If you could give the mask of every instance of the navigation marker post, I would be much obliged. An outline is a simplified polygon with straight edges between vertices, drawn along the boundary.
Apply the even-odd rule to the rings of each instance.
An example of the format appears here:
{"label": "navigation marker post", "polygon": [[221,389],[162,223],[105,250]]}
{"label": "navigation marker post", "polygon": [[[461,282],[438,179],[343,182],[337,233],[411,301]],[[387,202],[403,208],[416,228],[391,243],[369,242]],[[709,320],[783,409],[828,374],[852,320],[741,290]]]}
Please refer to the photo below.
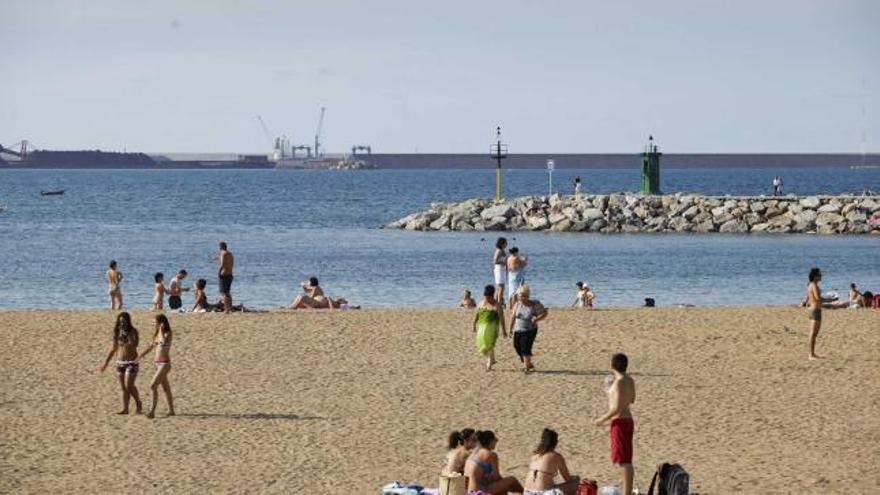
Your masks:
{"label": "navigation marker post", "polygon": [[555,165],[554,160],[551,159],[547,161],[547,166],[549,181],[549,190],[548,195],[552,195],[553,194],[552,189],[552,174],[555,168]]}
{"label": "navigation marker post", "polygon": [[500,126],[496,126],[496,135],[497,143],[490,145],[490,156],[496,159],[496,188],[495,203],[501,203],[501,164],[503,159],[507,158],[507,144],[501,143],[501,130]]}
{"label": "navigation marker post", "polygon": [[654,139],[652,135],[649,138],[649,142],[641,156],[642,160],[641,194],[646,195],[660,195],[660,159],[661,153],[658,146],[654,144]]}

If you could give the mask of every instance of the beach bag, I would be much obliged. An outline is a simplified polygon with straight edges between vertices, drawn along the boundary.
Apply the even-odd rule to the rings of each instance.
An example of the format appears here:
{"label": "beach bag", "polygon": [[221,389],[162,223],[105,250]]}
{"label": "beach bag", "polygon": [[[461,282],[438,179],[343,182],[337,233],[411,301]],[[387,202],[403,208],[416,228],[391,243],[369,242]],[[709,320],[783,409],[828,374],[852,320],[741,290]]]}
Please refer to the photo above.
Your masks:
{"label": "beach bag", "polygon": [[689,491],[689,474],[678,464],[661,463],[658,467],[654,474],[648,491],[648,495],[654,495],[656,486],[658,495],[688,495]]}
{"label": "beach bag", "polygon": [[423,487],[419,485],[411,484],[405,485],[398,482],[394,482],[382,487],[381,495],[420,495],[422,491]]}
{"label": "beach bag", "polygon": [[456,474],[451,475],[440,475],[440,495],[466,495],[466,477]]}
{"label": "beach bag", "polygon": [[596,481],[592,480],[582,479],[577,486],[577,490],[576,495],[598,495],[598,486]]}

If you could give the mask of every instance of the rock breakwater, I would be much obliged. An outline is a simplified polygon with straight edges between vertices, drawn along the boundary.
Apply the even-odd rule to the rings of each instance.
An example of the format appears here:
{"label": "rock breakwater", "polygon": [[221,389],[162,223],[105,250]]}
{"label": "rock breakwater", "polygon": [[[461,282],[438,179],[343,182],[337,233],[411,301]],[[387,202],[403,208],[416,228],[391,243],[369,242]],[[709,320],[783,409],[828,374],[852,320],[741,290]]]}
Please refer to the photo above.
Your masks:
{"label": "rock breakwater", "polygon": [[551,196],[531,196],[505,200],[499,203],[484,199],[473,199],[457,203],[435,203],[427,210],[415,213],[388,224],[384,228],[426,231],[538,231],[616,233],[692,232],[699,233],[769,233],[880,234],[880,197],[843,196],[775,197],[741,197],[685,195],[644,196],[630,192],[609,195]]}

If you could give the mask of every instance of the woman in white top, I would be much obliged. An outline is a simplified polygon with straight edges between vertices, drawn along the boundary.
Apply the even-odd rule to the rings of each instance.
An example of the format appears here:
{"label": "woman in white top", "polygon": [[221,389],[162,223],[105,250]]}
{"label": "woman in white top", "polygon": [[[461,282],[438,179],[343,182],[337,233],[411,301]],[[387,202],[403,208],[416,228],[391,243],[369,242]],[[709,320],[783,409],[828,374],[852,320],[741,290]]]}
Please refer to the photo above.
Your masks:
{"label": "woman in white top", "polygon": [[503,237],[499,237],[496,242],[493,258],[493,270],[496,289],[495,293],[503,303],[504,297],[504,291],[508,276],[507,269],[507,255],[506,251],[507,245],[507,240]]}

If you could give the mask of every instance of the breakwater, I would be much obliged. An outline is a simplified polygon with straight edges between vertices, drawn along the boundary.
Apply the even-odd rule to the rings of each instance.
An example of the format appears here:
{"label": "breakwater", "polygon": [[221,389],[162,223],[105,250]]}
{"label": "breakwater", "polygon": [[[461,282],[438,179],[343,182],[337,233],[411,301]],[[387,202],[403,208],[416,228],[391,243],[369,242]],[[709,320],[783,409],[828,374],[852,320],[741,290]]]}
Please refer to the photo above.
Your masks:
{"label": "breakwater", "polygon": [[630,192],[606,195],[552,196],[530,196],[504,200],[499,203],[484,199],[473,199],[457,203],[434,203],[428,210],[417,212],[387,224],[384,228],[426,231],[536,231],[618,233],[692,232],[699,233],[769,233],[880,234],[880,197],[862,196],[754,197],[707,196],[680,194],[648,197]]}

